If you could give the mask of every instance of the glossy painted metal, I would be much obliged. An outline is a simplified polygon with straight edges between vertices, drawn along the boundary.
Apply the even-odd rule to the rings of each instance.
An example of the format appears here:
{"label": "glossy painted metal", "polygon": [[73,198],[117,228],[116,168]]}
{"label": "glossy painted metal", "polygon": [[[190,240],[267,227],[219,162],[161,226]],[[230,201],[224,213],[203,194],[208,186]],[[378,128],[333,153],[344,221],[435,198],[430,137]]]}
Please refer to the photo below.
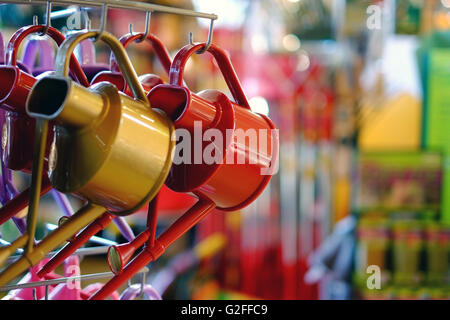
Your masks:
{"label": "glossy painted metal", "polygon": [[[195,121],[201,122],[204,130],[211,128],[219,129],[225,138],[227,129],[234,133],[238,129],[246,129],[262,130],[263,135],[261,139],[266,139],[267,151],[251,145],[241,145],[234,138],[221,151],[225,162],[211,165],[203,164],[173,164],[170,174],[165,184],[177,192],[191,192],[199,198],[198,202],[155,240],[153,231],[156,221],[155,215],[148,217],[148,228],[138,236],[136,242],[110,248],[108,260],[111,269],[118,274],[105,284],[91,299],[103,299],[123,284],[142,268],[162,255],[165,249],[185,233],[216,207],[227,211],[236,210],[249,204],[263,191],[272,176],[260,174],[262,169],[274,168],[277,160],[278,140],[273,123],[266,117],[252,112],[235,72],[228,57],[224,51],[213,45],[206,50],[214,56],[223,74],[236,103],[231,102],[224,94],[218,91],[208,90],[195,95],[183,86],[183,72],[187,59],[193,54],[206,47],[206,44],[184,46],[175,57],[170,70],[170,85],[158,85],[147,94],[152,106],[164,110],[174,121],[176,128],[188,129],[193,134]],[[244,153],[246,157],[244,164],[229,164],[225,161],[228,152],[235,158],[237,153]],[[147,237],[147,243],[139,254],[127,264],[127,260]],[[248,158],[256,155],[258,160],[254,165]],[[191,143],[194,147],[191,154],[195,152],[195,143]]]}
{"label": "glossy painted metal", "polygon": [[[26,44],[22,58],[23,64],[18,66],[23,70],[33,70],[33,76],[37,76],[42,73],[54,70],[54,49],[48,38],[33,36]],[[16,138],[19,134],[20,141],[14,144],[9,144],[7,150],[16,150],[17,146],[27,147],[22,142],[25,131],[32,131],[34,123],[34,119],[29,119],[27,115],[23,114],[16,114],[10,112],[8,121],[3,129],[7,132],[9,127],[14,129],[10,131],[19,133],[11,135]],[[88,40],[82,42],[78,47],[82,61],[82,68],[84,72],[94,73],[92,77],[99,72],[108,69],[108,66],[95,63],[95,49],[92,41]],[[28,199],[21,196],[27,194],[28,190],[16,199],[14,199],[18,193],[17,191],[6,200],[2,200],[3,205],[12,200],[10,204],[5,208],[1,208],[0,219],[0,224],[9,217],[18,214],[14,208],[23,209],[27,206]],[[73,211],[65,195],[53,190],[52,195],[66,216],[73,214]],[[130,228],[121,217],[117,217],[113,220],[127,240],[133,239],[134,235]],[[25,223],[24,219],[12,218],[22,234],[25,232]],[[16,41],[16,49],[24,39],[22,34],[21,40],[13,37]],[[3,141],[5,143],[15,141],[14,139],[8,141],[6,132]],[[2,61],[4,58],[3,43],[2,42],[1,54]],[[2,172],[9,170],[2,162]],[[48,140],[51,143],[52,137],[52,130]],[[35,66],[39,54],[39,64]],[[5,121],[0,121],[2,129]],[[46,192],[50,189],[46,187],[42,190]],[[3,160],[3,147],[0,151]],[[30,122],[33,126],[27,126]],[[21,154],[21,149],[17,152]],[[49,187],[48,178],[46,180]]]}
{"label": "glossy painted metal", "polygon": [[[120,91],[132,96],[132,93],[120,71],[114,54],[111,54],[110,63],[110,67],[111,71],[105,71],[100,73],[92,80],[92,84],[98,83],[104,81],[113,83]],[[171,60],[168,52],[163,43],[156,36],[149,34],[144,40],[150,44],[158,59],[167,73],[169,74],[171,64]],[[162,79],[159,76],[151,74],[147,74],[139,77],[140,82],[146,92],[150,91],[155,86],[163,83]],[[136,34],[127,34],[120,38],[122,45],[126,48],[133,42],[142,40],[145,34],[143,33],[138,33]]]}
{"label": "glossy painted metal", "polygon": [[110,280],[98,291],[89,299],[96,300],[100,300],[104,299],[110,295],[110,293],[118,289],[118,288],[149,263],[157,259],[164,253],[166,249],[215,208],[214,203],[207,199],[199,201],[155,240],[153,247],[144,246],[143,250],[125,266],[120,274],[116,275]]}
{"label": "glossy painted metal", "polygon": [[94,42],[89,40],[84,40],[86,41],[82,41],[76,49],[79,57],[82,68],[88,79],[90,82],[98,74],[104,71],[110,70],[108,64],[98,63],[96,60],[96,52]]}
{"label": "glossy painted metal", "polygon": [[[2,160],[1,163],[3,188],[0,199],[2,206],[0,213],[0,225],[4,223],[11,216],[18,229],[22,235],[26,231],[26,224],[25,219],[16,217],[17,214],[27,206],[28,202],[27,196],[29,189],[19,194],[12,181],[12,173]],[[30,73],[33,69],[33,75],[49,71],[54,69],[54,49],[48,38],[36,37],[32,37],[26,44],[22,58],[23,62],[22,65],[16,61],[17,66],[23,71]],[[55,191],[51,193],[65,214],[70,216],[71,212],[70,205],[66,197]],[[1,123],[0,127],[8,132],[8,124],[6,121],[6,112],[10,116],[9,121],[16,121],[19,127],[25,123],[17,119],[14,113],[1,109]],[[50,183],[46,177],[44,177],[45,181],[41,194],[48,192],[50,188]],[[5,149],[13,150],[18,144],[8,146],[8,148],[0,148],[1,159],[4,159],[3,154]],[[3,65],[5,56],[4,53],[3,41],[1,41],[1,46],[0,50],[1,56],[1,62]],[[11,131],[24,132],[31,128],[16,128]],[[3,134],[3,143],[7,145],[7,134]],[[16,48],[22,40],[13,37],[16,41]],[[39,56],[39,65],[35,67],[38,54]],[[20,117],[27,119],[26,115],[22,114]]]}
{"label": "glossy painted metal", "polygon": [[[111,213],[118,215],[126,215],[132,213],[153,198],[164,182],[170,168],[174,146],[172,136],[174,132],[172,123],[163,113],[151,109],[147,99],[123,47],[118,40],[108,33],[101,37],[111,48],[119,61],[122,71],[136,99],[119,92],[114,85],[103,82],[86,89],[67,78],[68,62],[63,54],[72,51],[78,42],[93,37],[95,32],[81,33],[70,35],[58,52],[56,66],[64,69],[56,72],[65,76],[48,76],[39,80],[33,88],[28,101],[27,110],[29,115],[55,121],[55,141],[52,146],[49,158],[49,175],[53,186],[58,190],[65,193],[74,193],[92,202],[103,206]],[[47,101],[46,105],[40,102]]]}
{"label": "glossy painted metal", "polygon": [[[156,56],[157,58],[168,75],[170,71],[171,61],[170,55],[162,42],[154,34],[139,33],[127,34],[121,37],[120,40],[124,47],[126,48],[134,42],[143,43],[149,43]],[[160,192],[160,200],[159,209],[167,211],[178,212],[185,211],[197,201],[191,196],[181,193],[177,193],[163,186]],[[92,84],[106,81],[114,84],[121,91],[131,96],[132,94],[119,70],[116,59],[113,54],[111,54],[110,61],[111,72],[103,72],[99,74],[93,79]],[[152,74],[146,74],[139,76],[139,80],[144,89],[148,93],[155,85],[163,84],[163,80],[158,75]]]}
{"label": "glossy painted metal", "polygon": [[[56,59],[56,75],[43,77],[34,86],[27,101],[26,110],[29,115],[37,118],[37,126],[31,190],[27,233],[16,241],[12,246],[26,242],[27,246],[24,255],[0,273],[0,285],[7,283],[29,267],[36,264],[49,252],[74,235],[83,227],[91,223],[108,209],[112,213],[122,215],[129,214],[153,198],[165,181],[171,165],[174,146],[173,131],[173,124],[164,114],[152,110],[124,48],[114,36],[108,33],[90,32],[79,32],[68,37],[58,51]],[[43,171],[44,151],[43,145],[46,140],[48,124],[51,119],[55,124],[55,140],[49,156],[50,179],[53,185],[65,192],[73,192],[88,199],[88,204],[72,216],[35,246],[31,245],[28,235],[33,235],[39,200],[40,180]],[[122,72],[134,95],[133,99],[119,92],[113,85],[102,83],[87,89],[80,86],[68,78],[69,57],[78,43],[86,39],[94,39],[98,37],[108,44],[118,59]]]}
{"label": "glossy painted metal", "polygon": [[[32,267],[24,277],[18,281],[18,285],[23,284],[29,284],[35,282],[55,279],[61,277],[55,273],[47,274],[44,278],[38,277],[36,273],[40,266],[46,262],[46,258],[40,262],[34,267]],[[22,288],[18,289],[14,289],[8,292],[6,296],[5,296],[0,300],[33,300],[33,288]],[[34,288],[36,292],[35,292],[37,299],[45,298],[45,288],[46,287],[42,286]],[[49,286],[49,292],[53,287],[54,286]]]}
{"label": "glossy painted metal", "polygon": [[[23,191],[11,200],[6,203],[5,205],[0,208],[0,225],[1,225],[10,219],[18,214],[28,206],[28,202],[30,195],[30,188]],[[49,192],[52,188],[51,184],[48,178],[44,176],[43,182],[40,193],[41,196]]]}
{"label": "glossy painted metal", "polygon": [[[191,133],[191,137],[195,136],[195,122],[200,123],[202,130],[201,134],[208,129],[216,129],[220,131],[223,137],[231,137],[223,143],[221,150],[217,145],[215,152],[219,152],[222,161],[210,164],[205,163],[203,156],[204,150],[212,141],[204,141],[200,151],[201,162],[195,161],[198,151],[195,140],[191,144],[191,156],[190,163],[174,164],[165,185],[177,192],[191,192],[199,197],[211,199],[216,205],[219,210],[234,211],[249,205],[262,192],[271,178],[271,174],[261,175],[262,169],[270,173],[270,169],[276,167],[278,148],[279,144],[274,125],[268,117],[252,112],[230,60],[226,52],[212,44],[207,51],[213,55],[236,102],[230,101],[224,94],[216,90],[206,90],[196,94],[189,91],[183,84],[183,73],[188,58],[193,54],[204,48],[204,44],[184,46],[175,57],[170,70],[170,85],[160,85],[151,90],[148,97],[152,106],[163,110],[171,117],[177,129],[186,129]],[[239,140],[236,132],[247,132],[248,128],[255,131],[257,138],[257,143],[251,143],[251,139]],[[245,157],[244,161],[237,161],[243,154]],[[261,144],[268,147],[260,148]]]}
{"label": "glossy painted metal", "polygon": [[12,255],[19,249],[26,245],[28,241],[29,236],[25,233],[12,243],[10,245],[1,247],[0,250],[0,267],[1,267],[7,262],[8,258]]}
{"label": "glossy painted metal", "polygon": [[[79,57],[82,68],[88,80],[91,81],[98,73],[109,70],[109,66],[105,64],[96,62],[96,51],[94,42],[89,39],[83,41],[77,46],[75,50],[77,57]],[[118,216],[113,219],[114,223],[120,231],[123,236],[130,242],[135,236],[132,230],[123,217],[118,217]],[[73,31],[68,33],[69,34],[78,31]],[[56,192],[54,193],[61,194]]]}
{"label": "glossy painted metal", "polygon": [[70,241],[37,272],[38,276],[42,277],[47,274],[53,271],[79,248],[83,245],[89,241],[89,239],[100,231],[104,229],[111,223],[114,218],[115,217],[111,214],[106,211],[103,215],[90,224],[78,234],[75,238]]}
{"label": "glossy painted metal", "polygon": [[[93,222],[82,231],[54,256],[49,261],[39,272],[40,275],[43,275],[54,270],[58,266],[69,256],[88,241],[90,237],[107,227],[113,221],[114,217],[111,213],[105,213],[104,215]],[[92,80],[92,84],[103,82],[113,83],[120,91],[125,92],[129,95],[133,95],[123,76],[113,53],[111,56],[111,71],[105,71],[100,73]],[[145,38],[152,46],[164,69],[169,73],[171,61],[168,52],[161,41],[151,34]],[[163,81],[156,75],[145,75],[144,77],[138,79],[146,92]],[[129,34],[125,35],[119,39],[125,49],[132,42],[141,40],[145,33]],[[143,238],[141,235],[135,241]],[[127,239],[130,241],[133,239]],[[140,246],[144,243],[142,242]],[[81,42],[85,43],[86,41]]]}
{"label": "glossy painted metal", "polygon": [[[30,35],[42,32],[46,27],[42,25],[34,25],[21,28],[11,38],[6,49],[6,66],[0,66],[0,107],[6,111],[6,122],[2,129],[2,138],[3,160],[7,167],[14,170],[22,170],[29,171],[31,167],[32,157],[32,148],[34,136],[35,124],[35,120],[26,115],[25,108],[26,101],[31,89],[37,80],[35,77],[21,70],[17,65],[17,54],[20,45],[24,39]],[[86,86],[90,85],[74,55],[70,62],[70,69],[80,83]],[[59,45],[64,41],[65,37],[57,30],[53,28],[48,28],[48,35]],[[51,143],[52,135],[50,131],[48,145]]]}
{"label": "glossy painted metal", "polygon": [[112,272],[117,275],[122,272],[123,268],[130,260],[136,251],[146,243],[150,246],[154,245],[157,224],[160,193],[149,203],[147,217],[147,227],[145,231],[141,233],[134,239],[128,243],[111,246],[108,250],[107,254],[108,264]]}
{"label": "glossy painted metal", "polygon": [[[78,231],[82,226],[86,225],[99,216],[104,213],[104,207],[88,204],[70,217],[68,221],[47,236],[41,241],[36,244],[31,251],[25,252],[22,257],[17,260],[0,273],[0,286],[3,286],[15,278],[30,267],[37,264],[41,260],[44,258],[47,253],[55,249],[56,247]],[[25,234],[11,244],[15,247],[21,247],[26,244],[29,235]]]}
{"label": "glossy painted metal", "polygon": [[[29,171],[31,167],[33,144],[35,130],[35,120],[30,118],[25,111],[25,103],[32,86],[38,80],[25,71],[24,67],[19,65],[17,61],[17,53],[20,46],[24,39],[32,34],[41,33],[46,27],[35,25],[19,29],[12,37],[8,44],[6,52],[6,65],[0,67],[0,79],[2,86],[0,90],[0,107],[5,111],[5,121],[2,128],[2,167],[9,169]],[[0,210],[0,225],[10,218],[15,216],[28,205],[28,200],[29,188],[16,196],[11,198]],[[88,85],[87,80],[74,56],[71,56],[70,67],[77,79],[82,83]],[[53,28],[49,28],[48,33],[51,38],[59,45],[65,40],[64,36],[57,30]],[[41,191],[41,195],[46,193],[51,189],[48,179],[44,176],[44,185]],[[13,218],[21,231],[24,231],[24,222]],[[47,141],[47,147],[49,146],[52,138],[52,130]],[[30,60],[34,60],[35,56],[33,54]],[[41,55],[46,54],[46,52],[41,52]]]}

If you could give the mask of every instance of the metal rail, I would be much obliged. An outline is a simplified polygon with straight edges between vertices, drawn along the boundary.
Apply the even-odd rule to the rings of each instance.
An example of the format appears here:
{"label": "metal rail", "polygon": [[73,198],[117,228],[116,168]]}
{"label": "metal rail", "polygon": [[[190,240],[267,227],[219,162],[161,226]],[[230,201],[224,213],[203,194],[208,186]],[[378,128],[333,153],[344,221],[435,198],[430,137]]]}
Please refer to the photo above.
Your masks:
{"label": "metal rail", "polygon": [[[68,277],[64,277],[56,279],[46,280],[20,284],[12,285],[8,285],[0,288],[0,292],[21,289],[30,288],[34,288],[42,286],[47,286],[54,285],[67,282],[73,280],[80,281],[106,279],[115,275],[111,272],[105,272],[101,273],[97,273],[77,276]],[[145,274],[150,270],[146,267],[144,267],[136,274]]]}
{"label": "metal rail", "polygon": [[101,7],[105,5],[111,8],[115,8],[148,12],[157,12],[202,18],[213,20],[217,20],[218,16],[216,14],[204,13],[191,10],[178,8],[135,1],[115,0],[57,0],[53,1],[39,0],[1,0],[2,3],[22,4],[37,5],[44,5],[48,2],[53,4],[70,5],[78,5],[82,7]]}
{"label": "metal rail", "polygon": [[[81,248],[75,251],[72,255],[76,255],[80,257],[88,256],[93,255],[97,255],[106,254],[109,248],[109,246],[99,246],[97,247]],[[9,257],[7,261],[8,263],[12,263],[13,262],[17,259],[21,257],[20,255],[12,255],[14,256]],[[59,251],[52,251],[46,255],[46,258],[50,258],[54,256]],[[21,250],[17,252],[19,253],[19,254],[23,252],[23,250]]]}

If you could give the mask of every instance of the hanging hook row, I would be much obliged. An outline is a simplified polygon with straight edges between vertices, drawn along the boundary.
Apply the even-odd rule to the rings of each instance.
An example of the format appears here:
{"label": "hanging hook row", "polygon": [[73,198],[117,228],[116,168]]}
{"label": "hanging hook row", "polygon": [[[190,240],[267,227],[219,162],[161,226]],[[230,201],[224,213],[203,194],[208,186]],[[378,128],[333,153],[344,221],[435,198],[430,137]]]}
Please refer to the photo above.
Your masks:
{"label": "hanging hook row", "polygon": [[[150,33],[150,24],[152,11],[148,11],[146,12],[145,25],[145,29],[144,34],[140,38],[135,40],[135,42],[139,43],[143,41],[147,38]],[[129,31],[130,35],[133,35],[133,25],[131,22],[129,25]]]}
{"label": "hanging hook row", "polygon": [[[214,14],[199,12],[191,10],[155,4],[143,2],[124,0],[56,0],[51,1],[63,5],[78,5],[84,7],[99,7],[105,5],[115,8],[120,9],[157,12],[193,17],[216,20],[218,16]],[[3,3],[30,4],[46,3],[46,0],[2,0]]]}
{"label": "hanging hook row", "polygon": [[[202,54],[207,51],[210,47],[212,43],[213,38],[214,20],[215,19],[210,19],[210,23],[208,32],[208,36],[207,41],[204,48],[197,51],[196,53],[198,54]],[[193,45],[194,44],[193,40],[193,36],[192,32],[189,32],[189,44]]]}
{"label": "hanging hook row", "polygon": [[[210,23],[208,37],[205,47],[196,53],[199,54],[206,52],[211,45],[213,36],[214,21],[218,18],[216,14],[210,14],[184,9],[165,6],[147,3],[124,1],[126,0],[100,0],[94,4],[94,1],[59,0],[55,2],[63,4],[77,4],[81,6],[98,6],[101,4],[102,8],[100,29],[99,30],[99,34],[94,41],[97,41],[104,33],[106,28],[108,7],[112,7],[116,8],[125,9],[137,10],[146,12],[146,30],[145,34],[148,35],[149,33],[150,16],[152,12],[162,12],[206,19],[210,19]],[[42,35],[45,35],[50,27],[50,16],[52,4],[51,1],[46,1],[47,5],[46,24]],[[20,3],[29,4],[32,0],[3,0],[3,2],[10,3]],[[189,43],[193,45],[193,37],[192,33],[189,33]],[[45,1],[36,0],[37,3]],[[136,41],[139,42],[144,39],[140,39]],[[130,27],[130,28],[132,32],[132,27]]]}

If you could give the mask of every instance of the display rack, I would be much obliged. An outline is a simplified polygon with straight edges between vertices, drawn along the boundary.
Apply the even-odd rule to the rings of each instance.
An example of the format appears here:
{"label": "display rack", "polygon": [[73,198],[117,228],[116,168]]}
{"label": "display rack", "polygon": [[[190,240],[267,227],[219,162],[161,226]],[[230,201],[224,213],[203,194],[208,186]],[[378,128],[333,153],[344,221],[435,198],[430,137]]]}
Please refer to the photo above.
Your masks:
{"label": "display rack", "polygon": [[[21,289],[33,288],[33,296],[35,296],[35,289],[38,287],[45,286],[45,300],[48,300],[48,292],[49,286],[55,285],[63,283],[67,283],[71,281],[77,281],[96,280],[107,279],[112,277],[115,275],[111,272],[104,272],[100,273],[87,274],[78,276],[66,277],[60,277],[62,278],[48,280],[25,283],[13,285],[8,285],[0,288],[0,292],[4,292]],[[142,286],[144,286],[146,272],[147,274],[149,270],[147,267],[144,267],[136,274],[142,274]]]}
{"label": "display rack", "polygon": [[[145,12],[145,31],[140,39],[145,39],[150,31],[150,17],[153,12],[172,14],[210,20],[208,32],[207,40],[203,48],[199,48],[196,53],[202,53],[208,50],[212,42],[214,21],[218,19],[217,15],[210,13],[206,13],[185,9],[135,1],[113,0],[101,0],[97,1],[87,0],[57,0],[53,1],[33,0],[6,0],[0,1],[0,5],[9,4],[18,4],[40,6],[46,6],[45,17],[42,30],[40,34],[42,36],[47,34],[51,28],[51,20],[56,17],[52,13],[52,5],[67,5],[69,8],[57,14],[58,17],[68,16],[70,12],[84,11],[96,8],[100,8],[100,22],[97,30],[92,30],[89,19],[87,18],[86,30],[97,31],[97,36],[90,40],[96,41],[103,38],[107,34],[106,30],[108,14],[108,9],[112,8],[131,11],[138,11]],[[18,254],[25,254],[20,256],[14,255],[9,257],[6,262],[14,264],[18,262],[24,255],[34,250],[34,239],[36,229],[37,205],[39,201],[39,195],[35,193],[31,192],[28,212],[27,227],[27,233],[23,236],[11,244],[7,244],[4,240],[2,244],[17,249],[12,251]],[[101,273],[87,274],[71,277],[63,277],[55,279],[10,285],[6,285],[0,288],[0,292],[29,288],[33,288],[33,298],[37,300],[36,288],[41,287],[45,287],[45,299],[47,300],[50,286],[55,285],[73,280],[92,280],[110,278],[114,275],[111,271]],[[108,249],[107,245],[102,247],[86,248],[79,249],[71,255],[83,256],[101,254],[105,254]],[[41,182],[39,178],[33,176],[40,164],[36,167],[33,163],[31,190],[39,190]],[[144,292],[146,274],[148,270],[147,266],[140,269],[136,268],[136,274],[142,274],[141,287],[141,292]],[[33,20],[34,25],[38,25],[38,17],[34,15]],[[193,44],[192,33],[189,33],[189,43]],[[57,226],[47,225],[47,230],[55,229]],[[49,252],[46,257],[54,256],[57,252]],[[107,240],[105,239],[97,243],[105,245]],[[132,24],[130,24],[130,34],[133,35]],[[26,245],[23,249],[19,249],[22,245]],[[25,240],[26,244],[22,241]]]}
{"label": "display rack", "polygon": [[105,6],[112,8],[153,12],[158,12],[181,15],[213,20],[217,20],[218,16],[215,14],[204,13],[191,10],[166,6],[134,1],[116,0],[97,0],[93,1],[77,0],[60,0],[54,1],[32,0],[3,0],[2,3],[24,4],[35,5],[40,5],[48,3],[67,5],[78,5],[82,7],[100,7]]}
{"label": "display rack", "polygon": [[[0,2],[1,3],[19,4],[38,5],[46,5],[46,26],[49,27],[51,23],[51,12],[52,4],[71,5],[77,5],[83,8],[88,7],[101,7],[101,20],[99,30],[102,35],[106,27],[107,15],[108,8],[113,8],[129,10],[134,10],[146,12],[146,35],[149,30],[149,26],[150,16],[152,12],[157,12],[187,16],[206,19],[210,20],[208,35],[205,48],[199,51],[198,53],[202,53],[208,50],[212,42],[214,23],[218,18],[217,14],[199,12],[191,10],[154,4],[134,1],[116,0],[100,0],[96,1],[84,0],[58,0],[54,1],[32,0],[5,0]],[[192,33],[189,33],[189,43],[193,44],[193,38]],[[132,27],[130,23],[130,31],[132,31]]]}

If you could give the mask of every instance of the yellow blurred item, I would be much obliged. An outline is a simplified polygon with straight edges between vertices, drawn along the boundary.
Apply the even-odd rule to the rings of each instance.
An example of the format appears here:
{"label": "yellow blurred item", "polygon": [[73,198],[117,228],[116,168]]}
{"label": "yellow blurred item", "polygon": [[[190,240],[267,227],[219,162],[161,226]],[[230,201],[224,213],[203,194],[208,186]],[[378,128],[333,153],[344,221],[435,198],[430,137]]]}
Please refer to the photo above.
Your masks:
{"label": "yellow blurred item", "polygon": [[364,123],[360,130],[360,134],[358,143],[361,151],[388,150],[415,150],[420,148],[421,110],[421,103],[418,99],[407,93],[404,93],[394,98],[386,101],[383,107],[373,112],[371,116]]}

